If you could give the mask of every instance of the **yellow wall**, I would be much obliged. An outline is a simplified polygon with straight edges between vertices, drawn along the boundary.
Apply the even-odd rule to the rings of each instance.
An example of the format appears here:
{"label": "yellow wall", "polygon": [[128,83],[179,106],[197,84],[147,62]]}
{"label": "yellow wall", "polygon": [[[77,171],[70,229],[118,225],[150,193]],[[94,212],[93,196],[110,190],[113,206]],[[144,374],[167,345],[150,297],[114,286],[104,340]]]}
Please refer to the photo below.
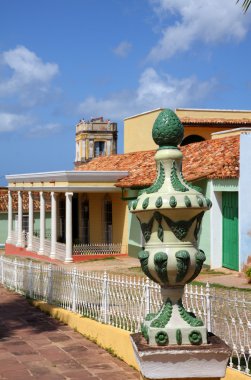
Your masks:
{"label": "yellow wall", "polygon": [[[158,147],[152,140],[152,129],[154,121],[163,109],[158,109],[127,118],[124,121],[124,151],[125,153],[155,149]],[[179,118],[186,117],[202,119],[203,118],[213,119],[217,118],[226,119],[247,119],[251,121],[251,111],[234,111],[214,110],[178,109],[175,111]],[[211,133],[232,129],[228,127],[215,126],[211,127],[199,127],[187,125],[187,127],[184,122],[184,137],[191,135],[198,135],[206,139],[211,139]]]}
{"label": "yellow wall", "polygon": [[[127,202],[121,200],[121,194],[119,193],[113,193],[115,194],[111,194],[112,201],[113,225],[113,242],[116,243],[122,243],[124,249],[123,253],[127,253],[128,245],[128,211]],[[125,252],[124,251],[125,249],[127,251]]]}
{"label": "yellow wall", "polygon": [[234,119],[241,119],[245,118],[251,120],[251,111],[231,110],[226,110],[204,109],[187,109],[177,108],[175,111],[178,116],[180,117],[184,117],[188,116],[190,117],[205,118],[215,118]]}
{"label": "yellow wall", "polygon": [[206,140],[211,139],[211,134],[214,132],[218,132],[230,129],[229,128],[220,127],[222,128],[209,127],[199,127],[189,126],[185,126],[184,131],[184,138],[190,135],[195,135],[203,137]]}
{"label": "yellow wall", "polygon": [[[112,243],[121,243],[127,247],[128,241],[128,216],[127,203],[121,200],[121,193],[112,193],[108,194],[112,202]],[[104,242],[104,201],[106,194],[104,193],[88,193],[89,204],[90,226],[90,243],[100,243]]]}
{"label": "yellow wall", "polygon": [[104,241],[103,224],[103,208],[104,194],[102,193],[90,193],[92,194],[88,194],[89,204],[89,213],[90,221],[89,219],[90,227],[90,242],[93,243],[100,243]]}
{"label": "yellow wall", "polygon": [[153,142],[152,137],[152,127],[155,120],[159,114],[163,109],[159,109],[153,111],[131,117],[124,120],[124,153],[153,149],[157,149],[157,145]]}

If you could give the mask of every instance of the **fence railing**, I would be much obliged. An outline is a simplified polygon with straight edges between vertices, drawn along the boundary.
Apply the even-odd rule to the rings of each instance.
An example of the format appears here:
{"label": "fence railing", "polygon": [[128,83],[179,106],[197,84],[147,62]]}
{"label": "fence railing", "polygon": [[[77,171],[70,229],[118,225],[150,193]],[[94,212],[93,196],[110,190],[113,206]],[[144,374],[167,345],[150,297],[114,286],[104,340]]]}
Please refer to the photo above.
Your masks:
{"label": "fence railing", "polygon": [[[127,246],[120,243],[113,243],[109,244],[103,243],[93,243],[89,244],[74,244],[72,248],[72,255],[112,255],[127,254]],[[63,261],[65,260],[65,253],[66,247],[65,243],[56,242],[56,258]],[[49,232],[47,231],[44,241],[44,255],[50,256],[51,248],[51,237]],[[32,243],[33,251],[38,252],[40,248],[40,234],[38,230],[34,234],[32,239]],[[27,248],[28,242],[29,233],[23,230],[22,235],[22,246]],[[18,235],[17,231],[12,230],[11,235],[11,240],[12,244],[16,245],[18,239]]]}
{"label": "fence railing", "polygon": [[[49,240],[51,240],[51,229],[45,229],[45,238]],[[33,233],[33,235],[39,238],[40,236],[40,231],[39,229],[35,229]]]}
{"label": "fence railing", "polygon": [[[0,256],[0,282],[5,286],[19,293],[35,299],[39,299],[66,309],[111,325],[134,332],[139,331],[141,323],[148,312],[156,312],[160,307],[161,303],[160,286],[144,278],[126,277],[119,275],[110,275],[106,273],[90,272],[83,272],[74,268],[70,271],[53,265],[47,265],[20,260]],[[204,286],[196,286],[190,285],[186,287],[183,300],[187,310],[194,313],[203,320],[209,330],[220,337],[233,348],[233,353],[229,363],[230,366],[249,374],[251,365],[251,293],[214,288],[208,285]]]}
{"label": "fence railing", "polygon": [[92,244],[74,244],[73,247],[73,255],[108,255],[106,254],[115,255],[128,253],[127,252],[126,246],[121,244],[122,243],[112,243],[110,244],[100,243]]}

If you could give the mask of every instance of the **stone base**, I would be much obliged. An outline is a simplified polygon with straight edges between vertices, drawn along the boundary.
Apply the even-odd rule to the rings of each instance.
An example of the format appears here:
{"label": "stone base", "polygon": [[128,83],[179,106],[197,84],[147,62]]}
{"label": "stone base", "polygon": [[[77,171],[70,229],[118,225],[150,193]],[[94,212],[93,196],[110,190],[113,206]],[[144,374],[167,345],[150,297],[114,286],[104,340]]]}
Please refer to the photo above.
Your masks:
{"label": "stone base", "polygon": [[132,343],[134,351],[140,370],[143,379],[179,379],[200,380],[198,379],[216,380],[225,376],[226,368],[229,357],[231,354],[231,349],[219,338],[213,335],[208,337],[208,344],[203,344],[199,346],[182,345],[180,346],[166,346],[158,347],[148,345],[141,333],[131,334]]}

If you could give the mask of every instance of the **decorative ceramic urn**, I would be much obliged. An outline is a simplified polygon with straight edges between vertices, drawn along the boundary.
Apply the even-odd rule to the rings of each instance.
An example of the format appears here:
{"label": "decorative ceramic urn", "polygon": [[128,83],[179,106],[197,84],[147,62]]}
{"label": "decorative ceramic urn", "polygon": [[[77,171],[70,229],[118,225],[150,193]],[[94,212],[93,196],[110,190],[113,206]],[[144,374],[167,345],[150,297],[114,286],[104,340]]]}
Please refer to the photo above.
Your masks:
{"label": "decorative ceramic urn", "polygon": [[198,248],[197,240],[203,215],[211,206],[211,201],[202,194],[199,188],[193,186],[185,180],[182,174],[182,154],[178,147],[183,137],[183,126],[173,110],[166,109],[159,114],[153,126],[152,135],[155,143],[159,145],[155,158],[157,167],[157,177],[153,185],[141,191],[136,199],[130,205],[130,211],[136,215],[139,220],[145,241],[145,247],[139,254],[142,269],[147,276],[156,283],[160,284],[163,304],[159,312],[155,314],[151,313],[146,316],[142,326],[142,334],[150,345],[155,346],[182,345],[198,345],[207,343],[207,331],[201,320],[185,309],[182,303],[182,298],[185,284],[191,282],[200,272],[206,258],[204,252]]}

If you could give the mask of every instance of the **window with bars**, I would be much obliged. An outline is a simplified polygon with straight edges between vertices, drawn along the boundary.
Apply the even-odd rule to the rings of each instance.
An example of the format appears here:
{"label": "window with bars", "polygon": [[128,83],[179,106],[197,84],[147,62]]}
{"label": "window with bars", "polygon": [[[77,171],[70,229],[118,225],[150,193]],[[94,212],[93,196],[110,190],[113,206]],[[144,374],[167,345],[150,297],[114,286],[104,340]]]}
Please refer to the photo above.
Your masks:
{"label": "window with bars", "polygon": [[104,201],[104,221],[105,243],[109,244],[112,243],[112,202],[107,196]]}
{"label": "window with bars", "polygon": [[84,244],[88,244],[90,243],[89,230],[89,201],[90,200],[86,199],[81,203],[81,216],[82,236],[83,242]]}

